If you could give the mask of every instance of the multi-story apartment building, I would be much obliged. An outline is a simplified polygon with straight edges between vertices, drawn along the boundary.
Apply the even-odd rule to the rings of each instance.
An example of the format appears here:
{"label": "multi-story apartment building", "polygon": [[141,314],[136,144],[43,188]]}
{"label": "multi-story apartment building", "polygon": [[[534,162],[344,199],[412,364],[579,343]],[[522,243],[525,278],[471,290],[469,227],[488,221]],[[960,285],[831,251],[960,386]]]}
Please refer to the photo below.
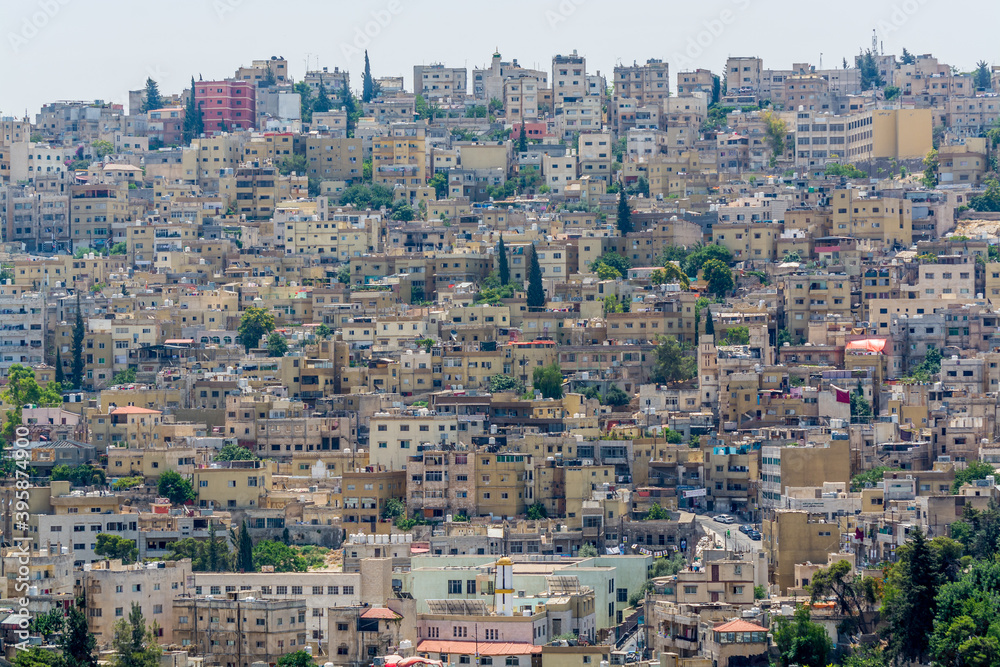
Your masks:
{"label": "multi-story apartment building", "polygon": [[83,573],[83,589],[86,593],[88,626],[101,648],[111,647],[115,624],[128,616],[133,604],[138,604],[148,624],[156,624],[156,635],[162,644],[173,644],[176,640],[174,633],[177,623],[174,602],[175,598],[190,595],[189,582],[192,574],[190,558],[149,563],[127,564],[123,565],[120,560],[108,560],[95,562]]}
{"label": "multi-story apartment building", "polygon": [[21,364],[27,366],[34,366],[42,363],[44,359],[44,345],[47,328],[47,310],[44,297],[40,294],[23,292],[10,295],[11,287],[4,285],[0,288],[0,375],[5,375],[12,364]]}
{"label": "multi-story apartment building", "polygon": [[413,71],[414,93],[419,94],[428,99],[456,98],[460,99],[466,95],[468,88],[468,71],[466,67],[456,68],[446,67],[440,63],[429,65],[415,65]]}
{"label": "multi-story apartment building", "polygon": [[195,104],[201,111],[206,134],[254,129],[256,120],[256,95],[254,82],[238,80],[197,81],[194,88]]}
{"label": "multi-story apartment building", "polygon": [[362,178],[363,155],[362,139],[358,138],[346,138],[318,135],[310,135],[305,138],[308,176],[323,180],[344,181],[350,184],[358,181]]}
{"label": "multi-story apartment building", "polygon": [[70,187],[70,206],[69,241],[73,248],[102,248],[112,244],[112,226],[118,223],[126,223],[132,221],[131,208],[128,202],[128,186],[124,182],[116,185],[108,184],[82,185],[74,185]]}
{"label": "multi-story apartment building", "polygon": [[726,65],[726,79],[727,91],[729,95],[745,93],[750,94],[759,94],[762,86],[763,78],[763,62],[761,58],[755,57],[728,57]]}
{"label": "multi-story apartment building", "polygon": [[552,75],[553,101],[556,105],[587,96],[587,85],[586,58],[577,54],[575,48],[570,55],[555,55],[552,60]]}
{"label": "multi-story apartment building", "polygon": [[280,657],[308,647],[306,616],[307,608],[305,599],[262,599],[257,592],[243,590],[219,597],[213,595],[176,597],[173,601],[173,614],[176,621],[174,641],[193,655],[203,658],[205,664],[223,667],[248,667],[257,662],[276,663]]}

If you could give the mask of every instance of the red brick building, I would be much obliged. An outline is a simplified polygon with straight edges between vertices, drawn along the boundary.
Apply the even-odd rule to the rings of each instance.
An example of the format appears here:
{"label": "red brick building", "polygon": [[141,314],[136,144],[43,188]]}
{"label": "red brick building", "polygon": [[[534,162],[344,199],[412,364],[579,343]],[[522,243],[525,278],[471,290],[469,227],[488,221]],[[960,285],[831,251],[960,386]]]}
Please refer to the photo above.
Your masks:
{"label": "red brick building", "polygon": [[247,129],[255,129],[255,94],[254,83],[249,81],[200,81],[195,83],[195,104],[200,107],[203,117],[205,134],[211,134],[217,132]]}

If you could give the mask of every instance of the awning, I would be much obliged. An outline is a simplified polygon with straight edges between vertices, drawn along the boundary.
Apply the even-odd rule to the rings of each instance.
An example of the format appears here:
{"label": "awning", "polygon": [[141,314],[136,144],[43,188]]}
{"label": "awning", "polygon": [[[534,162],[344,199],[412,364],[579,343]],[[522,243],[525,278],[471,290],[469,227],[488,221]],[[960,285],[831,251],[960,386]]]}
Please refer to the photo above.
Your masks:
{"label": "awning", "polygon": [[887,341],[884,339],[864,339],[853,341],[848,343],[846,347],[847,350],[860,350],[875,353],[881,353],[884,351]]}

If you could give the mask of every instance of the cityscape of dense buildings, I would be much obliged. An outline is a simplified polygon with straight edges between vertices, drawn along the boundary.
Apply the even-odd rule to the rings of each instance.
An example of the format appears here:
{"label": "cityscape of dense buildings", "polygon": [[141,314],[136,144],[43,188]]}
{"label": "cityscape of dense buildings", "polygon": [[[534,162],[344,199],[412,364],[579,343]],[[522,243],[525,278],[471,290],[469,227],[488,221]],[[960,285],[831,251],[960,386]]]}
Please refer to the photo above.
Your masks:
{"label": "cityscape of dense buildings", "polygon": [[828,665],[999,664],[997,575],[1000,354],[1000,68],[983,62],[967,73],[933,56],[868,49],[839,68],[730,56],[723,71],[676,71],[653,51],[602,75],[579,50],[551,56],[551,69],[529,69],[497,52],[478,54],[482,67],[415,64],[410,92],[398,73],[382,76],[332,66],[301,72],[274,55],[166,92],[151,77],[122,104],[53,100],[33,116],[0,118],[0,399],[3,403],[1,637],[5,658],[17,666],[185,667],[487,665],[501,667]]}

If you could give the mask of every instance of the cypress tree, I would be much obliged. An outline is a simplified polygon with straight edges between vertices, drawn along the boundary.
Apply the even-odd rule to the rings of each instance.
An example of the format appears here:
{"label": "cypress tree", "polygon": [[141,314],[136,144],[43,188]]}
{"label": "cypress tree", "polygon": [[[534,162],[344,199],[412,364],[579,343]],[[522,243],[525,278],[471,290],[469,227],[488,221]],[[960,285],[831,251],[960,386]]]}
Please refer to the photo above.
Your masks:
{"label": "cypress tree", "polygon": [[65,385],[65,374],[64,374],[62,357],[57,350],[55,361],[55,381],[61,385]]}
{"label": "cypress tree", "polygon": [[241,572],[254,572],[253,557],[253,544],[248,532],[246,520],[244,519],[241,525],[239,537],[239,542],[237,556],[237,569]]}
{"label": "cypress tree", "polygon": [[159,92],[157,82],[148,76],[145,89],[145,98],[142,109],[143,113],[160,108],[163,106],[162,98]]}
{"label": "cypress tree", "polygon": [[197,131],[196,123],[200,118],[199,108],[196,104],[195,99],[195,82],[192,75],[190,93],[185,106],[185,115],[183,123],[183,135],[185,143],[190,143],[190,141],[201,133]]}
{"label": "cypress tree", "polygon": [[365,65],[363,79],[362,101],[366,103],[371,102],[374,97],[375,91],[374,82],[372,78],[369,58],[367,50],[365,50]]}
{"label": "cypress tree", "polygon": [[510,281],[510,270],[505,246],[501,233],[497,249],[498,257],[498,272],[501,285],[506,286]]}
{"label": "cypress tree", "polygon": [[529,268],[527,298],[527,306],[530,311],[543,309],[545,305],[545,295],[542,283],[541,271],[534,245],[532,243]]}
{"label": "cypress tree", "polygon": [[82,389],[83,371],[83,341],[85,336],[85,332],[82,315],[82,310],[79,292],[77,292],[76,299],[76,317],[73,335],[73,365],[72,382],[75,389]]}
{"label": "cypress tree", "polygon": [[62,653],[61,663],[67,667],[97,667],[97,644],[95,636],[89,630],[86,616],[80,606],[72,606],[68,609],[61,639],[59,643]]}
{"label": "cypress tree", "polygon": [[705,331],[706,335],[714,335],[715,333],[713,320],[712,315],[709,309],[706,314],[706,326]]}
{"label": "cypress tree", "polygon": [[527,141],[525,123],[522,117],[522,119],[518,141],[518,149],[521,154],[527,152]]}
{"label": "cypress tree", "polygon": [[617,217],[617,228],[623,237],[634,230],[631,218],[631,211],[628,204],[628,197],[623,188],[619,193],[619,197]]}
{"label": "cypress tree", "polygon": [[313,111],[322,113],[330,111],[332,104],[322,81],[319,86],[316,99],[313,104]]}

